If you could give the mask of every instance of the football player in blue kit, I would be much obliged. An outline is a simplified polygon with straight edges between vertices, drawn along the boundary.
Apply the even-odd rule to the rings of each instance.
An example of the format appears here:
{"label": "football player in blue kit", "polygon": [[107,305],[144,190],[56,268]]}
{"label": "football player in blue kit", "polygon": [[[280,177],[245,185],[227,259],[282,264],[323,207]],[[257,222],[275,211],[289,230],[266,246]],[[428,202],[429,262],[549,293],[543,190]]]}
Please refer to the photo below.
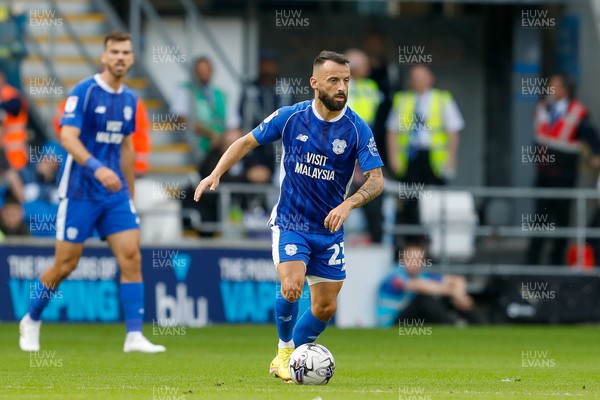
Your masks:
{"label": "football player in blue kit", "polygon": [[[226,151],[211,174],[203,179],[196,188],[194,198],[197,202],[206,188],[213,191],[218,187],[220,178],[225,172],[255,147],[282,139],[283,152],[280,167],[280,196],[271,214],[272,244],[273,259],[281,282],[281,290],[277,293],[275,309],[279,339],[277,355],[271,363],[269,372],[287,382],[291,379],[287,366],[291,354],[295,347],[317,340],[336,311],[336,299],[346,276],[343,224],[352,209],[362,206],[382,193],[383,189],[382,163],[371,131],[367,124],[346,105],[350,72],[346,56],[330,51],[323,51],[315,58],[310,83],[315,95],[314,99],[276,110],[251,132],[234,142]],[[366,181],[353,196],[346,198],[356,161],[360,166]],[[311,307],[298,319],[298,300],[303,290],[305,277],[310,287]]]}
{"label": "football player in blue kit", "polygon": [[57,295],[58,285],[76,268],[83,250],[83,243],[97,230],[101,238],[107,241],[120,267],[120,291],[127,331],[123,351],[130,352],[156,353],[165,351],[165,346],[152,344],[141,333],[144,309],[144,291],[141,269],[139,222],[132,202],[134,186],[134,152],[131,135],[135,128],[135,118],[138,96],[124,84],[125,78],[134,61],[131,36],[125,32],[114,32],[106,35],[101,60],[103,71],[78,83],[67,99],[62,119],[60,140],[68,155],[62,167],[59,189],[60,202],[56,222],[56,234],[55,257],[53,265],[42,273],[35,286],[28,312],[20,322],[20,348],[25,351],[40,351],[41,314],[51,299]]}

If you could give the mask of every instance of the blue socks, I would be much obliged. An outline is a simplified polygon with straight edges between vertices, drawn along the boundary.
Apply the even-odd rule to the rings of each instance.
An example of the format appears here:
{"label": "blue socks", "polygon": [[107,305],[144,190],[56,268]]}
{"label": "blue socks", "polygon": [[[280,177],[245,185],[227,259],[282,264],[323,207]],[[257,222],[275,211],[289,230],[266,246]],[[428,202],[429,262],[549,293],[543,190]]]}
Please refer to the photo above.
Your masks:
{"label": "blue socks", "polygon": [[298,315],[299,306],[298,301],[290,302],[284,298],[280,291],[278,289],[275,305],[275,314],[278,333],[280,340],[284,342],[288,342],[292,339],[294,328]]}
{"label": "blue socks", "polygon": [[[121,298],[125,316],[125,320],[127,332],[141,331],[144,312],[144,286],[142,282],[136,283],[121,283]],[[54,295],[55,291],[44,286],[40,280],[36,280],[34,289],[30,291],[32,297],[28,312],[31,319],[35,321],[39,321],[42,313]]]}
{"label": "blue socks", "polygon": [[47,288],[39,279],[34,282],[35,287],[34,290],[30,290],[31,300],[28,313],[31,319],[35,321],[39,321],[42,313],[45,308],[48,304],[51,299],[54,295],[55,290]]}
{"label": "blue socks", "polygon": [[310,308],[306,310],[306,311],[298,321],[297,325],[295,328],[293,336],[294,344],[297,348],[303,344],[314,342],[327,326],[328,322],[324,322],[317,319],[312,313]]}
{"label": "blue socks", "polygon": [[121,283],[121,299],[123,307],[127,334],[131,332],[142,331],[142,326],[144,311],[144,286],[143,282],[138,282],[134,283]]}

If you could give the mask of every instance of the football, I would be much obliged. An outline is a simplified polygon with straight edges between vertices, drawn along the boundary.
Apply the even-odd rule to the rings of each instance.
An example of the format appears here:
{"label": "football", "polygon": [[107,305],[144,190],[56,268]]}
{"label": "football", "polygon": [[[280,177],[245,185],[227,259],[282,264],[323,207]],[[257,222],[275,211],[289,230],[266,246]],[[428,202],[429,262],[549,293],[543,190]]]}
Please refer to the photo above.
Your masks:
{"label": "football", "polygon": [[290,358],[288,367],[293,382],[297,384],[312,385],[322,385],[327,384],[333,375],[335,370],[335,363],[333,355],[327,348],[322,345],[313,343],[307,343],[295,349]]}

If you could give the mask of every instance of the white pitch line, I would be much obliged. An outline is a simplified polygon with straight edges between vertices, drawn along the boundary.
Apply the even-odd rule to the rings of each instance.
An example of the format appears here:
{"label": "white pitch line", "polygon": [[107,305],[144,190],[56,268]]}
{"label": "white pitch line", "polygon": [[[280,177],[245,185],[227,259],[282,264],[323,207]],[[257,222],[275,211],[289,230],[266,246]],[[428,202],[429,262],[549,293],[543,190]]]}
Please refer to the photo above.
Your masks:
{"label": "white pitch line", "polygon": [[[490,395],[503,396],[508,395],[531,396],[573,397],[586,397],[591,395],[600,399],[600,395],[595,396],[591,393],[587,394],[561,393],[536,393],[510,392],[498,392],[476,391],[464,391],[463,394],[478,395]],[[146,386],[141,387],[133,386],[128,386],[112,387],[108,386],[100,387],[87,387],[79,386],[74,389],[81,390],[95,390],[99,391],[120,390],[151,390]],[[341,393],[397,393],[397,390],[346,390],[342,387],[335,387],[327,390],[326,392]],[[30,386],[8,385],[6,386],[0,386],[0,389],[56,389],[55,387],[47,386]],[[272,392],[273,390],[269,388],[252,388],[252,392]],[[230,388],[219,388],[217,391],[229,392],[242,391],[242,389]],[[448,394],[445,392],[436,392],[427,393],[433,395],[439,395]],[[186,387],[185,390],[200,390],[203,388],[194,388]],[[313,392],[317,391],[319,388],[315,386]],[[307,389],[308,385],[303,387]],[[71,389],[67,387],[65,389]]]}

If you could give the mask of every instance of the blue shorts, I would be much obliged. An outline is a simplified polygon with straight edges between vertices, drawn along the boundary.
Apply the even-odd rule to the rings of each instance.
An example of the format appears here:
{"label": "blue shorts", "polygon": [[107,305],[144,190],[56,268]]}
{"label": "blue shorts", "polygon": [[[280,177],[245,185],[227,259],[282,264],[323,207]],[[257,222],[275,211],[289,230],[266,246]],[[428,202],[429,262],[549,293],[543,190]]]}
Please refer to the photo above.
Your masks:
{"label": "blue shorts", "polygon": [[139,229],[139,220],[132,201],[127,197],[118,197],[101,201],[91,201],[65,198],[60,201],[57,215],[56,226],[56,239],[76,243],[83,243],[87,239],[92,236],[95,228],[98,232],[101,238],[104,239],[112,234],[133,229]]}
{"label": "blue shorts", "polygon": [[309,279],[309,284],[316,283],[323,281],[340,281],[346,279],[346,267],[344,253],[344,235],[342,230],[330,235],[314,234],[293,231],[281,229],[277,226],[272,226],[272,251],[274,264],[277,267],[279,263],[290,261],[302,261],[306,267],[306,274]]}

